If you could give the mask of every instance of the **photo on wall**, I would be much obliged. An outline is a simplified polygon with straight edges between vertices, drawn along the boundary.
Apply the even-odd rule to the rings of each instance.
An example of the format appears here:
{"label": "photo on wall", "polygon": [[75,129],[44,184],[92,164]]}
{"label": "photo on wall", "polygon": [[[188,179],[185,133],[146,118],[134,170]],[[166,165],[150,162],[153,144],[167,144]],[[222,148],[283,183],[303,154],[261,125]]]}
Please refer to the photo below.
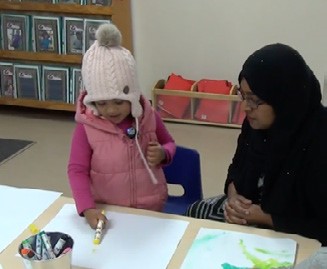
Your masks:
{"label": "photo on wall", "polygon": [[2,40],[2,48],[6,50],[28,51],[29,29],[29,23],[28,16],[23,15],[5,14],[1,14],[2,34],[1,32]]}
{"label": "photo on wall", "polygon": [[63,45],[64,43],[63,50],[64,54],[81,54],[83,53],[84,31],[84,19],[78,18],[74,18],[64,17],[63,22]]}
{"label": "photo on wall", "polygon": [[15,85],[17,93],[17,98],[22,98],[40,100],[40,67],[36,65],[14,65],[14,69]]}
{"label": "photo on wall", "polygon": [[85,19],[84,24],[84,33],[85,37],[84,46],[83,52],[87,51],[90,46],[94,43],[96,39],[95,35],[97,30],[101,24],[110,23],[112,22],[109,20],[99,20],[89,19]]}
{"label": "photo on wall", "polygon": [[0,62],[0,95],[3,97],[14,98],[16,97],[14,85],[14,74],[13,65],[12,63],[8,63]]}
{"label": "photo on wall", "polygon": [[69,68],[67,67],[60,68],[60,67],[47,66],[43,66],[43,74],[42,78],[43,86],[43,99],[47,101],[69,102]]}
{"label": "photo on wall", "polygon": [[33,50],[37,52],[51,52],[61,54],[61,45],[60,47],[61,42],[60,33],[59,31],[60,27],[59,23],[61,18],[56,17],[34,16],[32,17],[33,29]]}

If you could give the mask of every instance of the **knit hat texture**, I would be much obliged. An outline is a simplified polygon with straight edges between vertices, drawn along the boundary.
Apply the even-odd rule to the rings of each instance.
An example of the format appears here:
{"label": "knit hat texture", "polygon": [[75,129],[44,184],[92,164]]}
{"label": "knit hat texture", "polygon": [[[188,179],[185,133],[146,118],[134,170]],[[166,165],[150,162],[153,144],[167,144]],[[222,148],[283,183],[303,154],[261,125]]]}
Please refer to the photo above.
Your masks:
{"label": "knit hat texture", "polygon": [[139,86],[136,73],[136,65],[135,60],[129,50],[121,46],[122,35],[116,26],[112,24],[102,24],[98,29],[96,33],[96,40],[86,52],[83,58],[82,67],[82,75],[84,87],[87,93],[83,101],[86,106],[93,110],[94,115],[98,115],[98,112],[93,102],[97,101],[117,99],[131,101],[131,115],[136,118],[142,115],[143,110],[140,101],[141,92]]}
{"label": "knit hat texture", "polygon": [[294,123],[296,126],[309,113],[320,105],[321,97],[320,85],[314,74],[298,51],[287,45],[277,43],[275,44],[267,45],[251,54],[245,62],[239,75],[239,83],[244,78],[247,82],[250,88],[253,93],[273,107],[276,115],[277,124],[284,127]]}

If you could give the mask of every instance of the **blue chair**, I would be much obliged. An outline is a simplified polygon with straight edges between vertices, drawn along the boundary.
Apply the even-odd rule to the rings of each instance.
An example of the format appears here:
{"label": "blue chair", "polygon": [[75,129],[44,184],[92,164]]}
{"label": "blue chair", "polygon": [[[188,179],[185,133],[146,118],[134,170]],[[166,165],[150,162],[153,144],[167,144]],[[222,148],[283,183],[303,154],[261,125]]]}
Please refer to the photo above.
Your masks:
{"label": "blue chair", "polygon": [[171,164],[163,168],[166,179],[168,184],[175,184],[183,186],[184,191],[183,195],[179,196],[168,195],[168,198],[164,208],[163,212],[168,213],[175,214],[184,215],[189,205],[200,199],[203,199],[202,184],[201,180],[200,157],[199,153],[196,150],[180,146],[176,146],[176,153],[173,160]]}

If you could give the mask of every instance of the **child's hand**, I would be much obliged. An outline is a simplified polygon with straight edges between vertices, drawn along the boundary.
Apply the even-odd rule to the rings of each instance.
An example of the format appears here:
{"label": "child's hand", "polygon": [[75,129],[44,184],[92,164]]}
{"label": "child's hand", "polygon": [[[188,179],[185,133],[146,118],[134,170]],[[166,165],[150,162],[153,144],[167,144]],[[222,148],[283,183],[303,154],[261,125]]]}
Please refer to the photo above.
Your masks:
{"label": "child's hand", "polygon": [[104,221],[104,227],[106,226],[107,220],[106,216],[101,213],[101,210],[97,209],[86,209],[83,213],[88,223],[91,227],[92,229],[96,229],[98,222],[100,219]]}
{"label": "child's hand", "polygon": [[149,165],[153,167],[159,164],[166,158],[164,149],[162,147],[158,142],[152,141],[151,143],[150,141],[147,150],[147,161]]}

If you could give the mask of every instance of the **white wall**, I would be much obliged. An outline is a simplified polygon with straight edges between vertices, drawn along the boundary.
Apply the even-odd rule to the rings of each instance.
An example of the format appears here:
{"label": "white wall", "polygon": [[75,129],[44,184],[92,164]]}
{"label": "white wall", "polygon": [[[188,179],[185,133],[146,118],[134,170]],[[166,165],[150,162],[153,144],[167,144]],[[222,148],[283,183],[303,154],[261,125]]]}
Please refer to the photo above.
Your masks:
{"label": "white wall", "polygon": [[279,42],[290,45],[300,52],[323,85],[324,76],[327,72],[327,0],[321,0],[132,0],[132,10],[134,53],[137,61],[140,84],[146,96],[151,99],[151,90],[158,79],[166,79],[171,72],[182,75],[187,78],[196,80],[202,78],[227,79],[235,83],[242,64],[253,51],[267,44]]}

